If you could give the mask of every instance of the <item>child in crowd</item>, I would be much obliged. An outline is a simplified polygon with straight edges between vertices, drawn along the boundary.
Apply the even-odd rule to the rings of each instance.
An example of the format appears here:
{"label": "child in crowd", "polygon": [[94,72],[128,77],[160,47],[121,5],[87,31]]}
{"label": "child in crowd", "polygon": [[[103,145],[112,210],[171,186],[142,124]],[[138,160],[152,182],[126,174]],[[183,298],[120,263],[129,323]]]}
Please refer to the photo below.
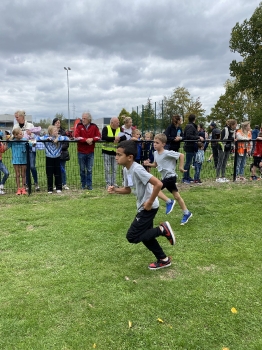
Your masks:
{"label": "child in crowd", "polygon": [[0,177],[0,195],[6,193],[2,190],[4,190],[4,185],[6,181],[9,176],[9,172],[6,167],[2,161],[2,155],[7,149],[7,145],[1,142],[0,143],[0,173],[1,171],[4,175],[2,179]]}
{"label": "child in crowd", "polygon": [[66,136],[58,135],[58,130],[56,126],[50,125],[48,128],[48,135],[40,137],[36,137],[36,141],[37,140],[45,141],[46,140],[51,142],[44,142],[45,147],[46,157],[46,171],[47,179],[48,193],[51,194],[53,193],[53,176],[55,179],[55,185],[57,193],[61,193],[62,189],[62,180],[60,162],[60,158],[62,150],[62,141],[69,141],[70,139]]}
{"label": "child in crowd", "polygon": [[[152,132],[146,132],[144,138],[146,142],[143,142],[142,147],[142,159],[143,161],[147,160],[151,162],[149,163],[153,163],[154,159],[154,151],[153,140],[154,136]],[[152,168],[144,166],[147,171],[150,172],[150,169]]]}
{"label": "child in crowd", "polygon": [[[179,158],[179,170],[184,173],[184,154],[174,151],[169,151],[164,149],[167,141],[166,135],[161,133],[154,136],[154,146],[155,150],[154,155],[154,162],[145,161],[144,165],[152,167],[156,167],[161,174],[162,180],[162,189],[166,188],[169,192],[173,194],[174,198],[178,203],[183,212],[183,216],[181,221],[181,225],[185,225],[192,216],[192,213],[188,210],[182,198],[179,193],[176,185],[177,175],[175,171],[176,166],[176,162]],[[169,204],[173,208],[175,201],[170,199],[167,198],[167,207]],[[164,199],[160,193],[159,198]]]}
{"label": "child in crowd", "polygon": [[194,183],[196,183],[201,184],[202,182],[200,179],[200,174],[203,162],[204,162],[204,145],[203,143],[199,141],[197,144],[198,149],[195,155],[195,162],[194,167],[195,165]]}
{"label": "child in crowd", "polygon": [[[27,194],[26,189],[26,172],[27,160],[26,145],[27,139],[23,137],[23,132],[20,127],[13,129],[13,137],[10,138],[11,142],[8,142],[8,148],[12,148],[12,163],[14,167],[16,180],[17,190],[16,195],[25,195]],[[16,142],[18,141],[26,141],[24,142]]]}
{"label": "child in crowd", "polygon": [[137,154],[135,160],[136,162],[140,164],[142,160],[142,144],[141,142],[137,142],[141,140],[141,134],[140,130],[136,129],[133,129],[132,131],[132,135],[131,140],[136,141],[137,149]]}
{"label": "child in crowd", "polygon": [[[259,132],[258,137],[257,136],[256,140],[261,140],[255,142],[255,147],[253,153],[253,164],[250,165],[251,175],[250,180],[260,180],[260,179],[262,172],[262,132]],[[257,169],[259,169],[260,175],[260,177],[257,177],[256,174]]]}
{"label": "child in crowd", "polygon": [[175,236],[169,222],[164,222],[153,229],[153,222],[158,210],[159,204],[157,196],[162,186],[162,182],[145,170],[143,166],[135,162],[137,151],[137,146],[134,141],[129,140],[120,142],[117,147],[116,158],[118,164],[124,166],[124,188],[118,188],[110,185],[107,191],[111,194],[115,193],[122,194],[130,194],[132,192],[136,193],[137,201],[137,214],[128,231],[126,237],[129,242],[136,244],[142,242],[155,256],[157,261],[149,265],[148,269],[155,270],[167,267],[171,265],[171,258],[166,255],[156,239],[158,236],[163,236],[167,238],[171,245],[175,245]]}

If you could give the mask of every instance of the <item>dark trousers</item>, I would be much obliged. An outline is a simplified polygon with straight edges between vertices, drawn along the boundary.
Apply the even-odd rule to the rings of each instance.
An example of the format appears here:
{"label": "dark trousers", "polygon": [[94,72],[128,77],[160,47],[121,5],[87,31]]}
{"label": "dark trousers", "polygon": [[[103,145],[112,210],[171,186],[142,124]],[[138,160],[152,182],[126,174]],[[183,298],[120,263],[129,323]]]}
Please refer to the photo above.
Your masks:
{"label": "dark trousers", "polygon": [[47,179],[48,191],[53,191],[53,177],[55,178],[55,182],[56,190],[62,190],[62,181],[60,163],[60,157],[54,158],[46,157],[46,171]]}
{"label": "dark trousers", "polygon": [[126,237],[129,242],[136,244],[141,242],[154,254],[157,259],[164,259],[166,256],[161,247],[155,237],[161,236],[162,233],[159,227],[153,228],[153,221],[156,214],[159,208],[155,209],[151,209],[150,211],[143,210],[138,212],[127,233]]}
{"label": "dark trousers", "polygon": [[215,168],[217,168],[218,162],[218,146],[216,145],[214,146],[212,146],[212,151],[214,163]]}

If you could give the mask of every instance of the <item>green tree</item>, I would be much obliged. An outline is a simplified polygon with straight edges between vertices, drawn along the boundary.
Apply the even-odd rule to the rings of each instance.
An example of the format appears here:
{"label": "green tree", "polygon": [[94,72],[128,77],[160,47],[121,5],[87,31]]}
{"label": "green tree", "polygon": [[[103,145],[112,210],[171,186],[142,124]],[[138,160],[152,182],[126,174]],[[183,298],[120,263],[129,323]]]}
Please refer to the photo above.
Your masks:
{"label": "green tree", "polygon": [[231,32],[230,47],[231,51],[239,53],[243,60],[238,62],[234,59],[230,65],[230,72],[231,76],[235,77],[237,82],[239,91],[250,91],[255,99],[260,98],[262,94],[262,2],[261,2],[249,20],[246,19],[242,24],[237,23]]}
{"label": "green tree", "polygon": [[141,114],[142,122],[142,131],[152,131],[156,129],[156,124],[155,111],[152,104],[151,99],[148,98],[146,105],[142,107],[142,116]]}
{"label": "green tree", "polygon": [[183,125],[187,124],[188,118],[187,120],[189,114],[195,114],[198,118],[199,121],[201,121],[201,117],[204,121],[204,115],[205,111],[202,107],[199,96],[195,101],[191,96],[189,92],[186,88],[182,87],[177,87],[179,88],[174,89],[172,95],[169,97],[164,96],[163,103],[163,116],[162,114],[163,122],[163,126],[164,130],[171,122],[171,117],[175,114],[181,115],[183,119]]}
{"label": "green tree", "polygon": [[120,122],[120,125],[123,125],[124,123],[124,119],[126,116],[130,116],[130,113],[125,110],[127,109],[123,108],[122,108],[121,112],[119,114],[118,118]]}

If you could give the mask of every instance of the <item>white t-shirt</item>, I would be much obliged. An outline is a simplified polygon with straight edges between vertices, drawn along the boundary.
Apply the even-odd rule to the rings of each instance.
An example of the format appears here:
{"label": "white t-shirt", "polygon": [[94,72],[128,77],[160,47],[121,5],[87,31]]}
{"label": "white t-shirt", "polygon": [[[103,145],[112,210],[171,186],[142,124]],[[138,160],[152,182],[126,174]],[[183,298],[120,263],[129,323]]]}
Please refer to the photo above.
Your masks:
{"label": "white t-shirt", "polygon": [[[137,204],[136,202],[138,212],[144,210],[143,205],[151,196],[153,190],[153,186],[148,182],[153,175],[147,172],[143,166],[135,162],[134,162],[128,171],[126,167],[123,169],[124,181],[124,187],[130,187],[132,191],[137,197]],[[155,209],[159,207],[159,202],[157,196],[153,203],[152,208]]]}
{"label": "white t-shirt", "polygon": [[178,160],[180,156],[180,152],[164,150],[163,153],[159,154],[156,150],[154,153],[154,160],[157,164],[157,170],[161,173],[161,177],[162,179],[171,177],[176,176],[177,176],[175,169],[176,168],[176,164],[177,158]]}
{"label": "white t-shirt", "polygon": [[128,129],[126,128],[124,127],[126,126],[122,126],[123,134],[126,136],[126,140],[130,140],[132,136],[132,127]]}

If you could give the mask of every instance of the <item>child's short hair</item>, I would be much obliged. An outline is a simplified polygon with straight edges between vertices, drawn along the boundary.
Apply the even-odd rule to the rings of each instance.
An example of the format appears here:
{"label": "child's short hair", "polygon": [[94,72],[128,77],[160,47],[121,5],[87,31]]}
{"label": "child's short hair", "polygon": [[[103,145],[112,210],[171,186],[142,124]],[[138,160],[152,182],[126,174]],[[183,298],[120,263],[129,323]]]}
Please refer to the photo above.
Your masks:
{"label": "child's short hair", "polygon": [[53,133],[56,128],[57,130],[57,127],[53,125],[49,125],[48,130],[48,134],[51,136]]}
{"label": "child's short hair", "polygon": [[262,137],[262,132],[259,132],[258,135],[258,137]]}
{"label": "child's short hair", "polygon": [[122,148],[124,151],[124,153],[126,156],[133,155],[134,160],[135,159],[137,155],[137,145],[134,141],[130,140],[124,140],[126,141],[122,141],[117,145],[117,149],[120,148]]}
{"label": "child's short hair", "polygon": [[167,138],[165,134],[163,133],[158,133],[160,134],[156,134],[154,138],[157,139],[163,143],[165,143],[166,145],[167,139]]}
{"label": "child's short hair", "polygon": [[200,149],[204,147],[204,144],[200,141],[198,141],[197,144],[198,149]]}
{"label": "child's short hair", "polygon": [[151,141],[152,139],[153,141],[154,136],[153,132],[149,132],[151,131],[145,133],[145,137],[148,135]]}
{"label": "child's short hair", "polygon": [[132,135],[134,135],[138,133],[141,135],[141,131],[138,129],[132,129]]}
{"label": "child's short hair", "polygon": [[19,127],[15,128],[14,128],[12,132],[13,136],[15,137],[21,132],[21,128]]}

